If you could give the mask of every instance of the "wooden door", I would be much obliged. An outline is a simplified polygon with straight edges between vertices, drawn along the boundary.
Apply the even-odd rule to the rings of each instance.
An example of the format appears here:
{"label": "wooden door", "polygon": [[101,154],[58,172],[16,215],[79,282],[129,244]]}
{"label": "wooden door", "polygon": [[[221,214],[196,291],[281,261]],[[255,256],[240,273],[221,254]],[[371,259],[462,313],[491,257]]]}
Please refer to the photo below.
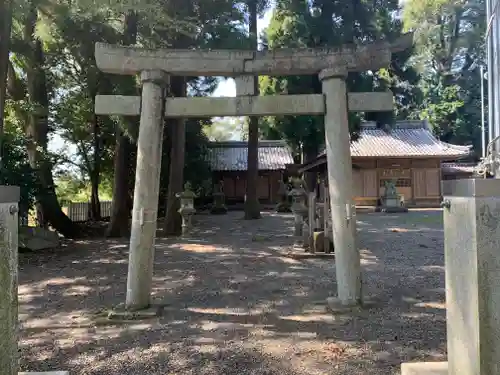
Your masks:
{"label": "wooden door", "polygon": [[234,198],[235,196],[235,182],[233,178],[228,176],[224,176],[223,180],[224,186],[224,192],[226,197],[229,198]]}
{"label": "wooden door", "polygon": [[363,179],[363,196],[367,198],[378,198],[378,185],[377,171],[375,170],[364,170],[362,171]]}
{"label": "wooden door", "polygon": [[425,171],[426,177],[426,192],[428,197],[439,197],[441,193],[440,188],[440,170],[438,169],[428,169]]}
{"label": "wooden door", "polygon": [[353,169],[353,197],[356,198],[362,198],[363,196],[363,180],[362,171],[358,169]]}
{"label": "wooden door", "polygon": [[413,172],[413,194],[415,198],[426,198],[427,196],[426,181],[426,170],[424,169],[414,169]]}
{"label": "wooden door", "polygon": [[235,184],[235,198],[239,198],[243,199],[246,193],[246,180],[240,176],[240,177],[236,179]]}
{"label": "wooden door", "polygon": [[259,201],[260,200],[269,200],[269,176],[265,175],[267,176],[259,176],[258,183],[257,192]]}

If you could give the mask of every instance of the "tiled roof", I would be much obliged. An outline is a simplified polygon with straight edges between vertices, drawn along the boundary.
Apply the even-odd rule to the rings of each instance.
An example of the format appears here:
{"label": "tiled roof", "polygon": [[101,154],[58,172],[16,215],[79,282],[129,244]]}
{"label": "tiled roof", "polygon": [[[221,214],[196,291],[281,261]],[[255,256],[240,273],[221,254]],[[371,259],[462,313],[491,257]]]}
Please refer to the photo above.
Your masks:
{"label": "tiled roof", "polygon": [[[377,128],[375,123],[369,122],[362,124],[361,131],[359,139],[351,144],[351,155],[354,157],[422,157],[426,156],[448,158],[457,158],[464,157],[470,154],[471,146],[462,146],[449,144],[441,141],[436,138],[428,127],[426,121],[406,121],[402,122],[397,122],[392,128],[388,130]],[[320,156],[325,154],[324,150]]]}
{"label": "tiled roof", "polygon": [[373,123],[367,123],[362,126],[361,137],[351,145],[351,153],[353,157],[378,157],[417,156],[427,156],[460,157],[467,156],[470,152],[470,147],[453,145],[439,141],[432,133],[424,121],[410,121],[406,122],[399,122],[389,131],[377,128]]}
{"label": "tiled roof", "polygon": [[471,163],[442,163],[441,166],[443,172],[452,174],[455,173],[471,173],[471,174],[475,173],[477,164]]}
{"label": "tiled roof", "polygon": [[[235,141],[228,141],[226,142],[211,142],[209,146],[208,158],[211,169],[215,171],[247,171],[247,161],[248,153],[247,142]],[[258,154],[259,162],[259,170],[281,170],[285,169],[287,164],[293,164],[294,162],[291,151],[284,141],[259,141],[259,150]]]}

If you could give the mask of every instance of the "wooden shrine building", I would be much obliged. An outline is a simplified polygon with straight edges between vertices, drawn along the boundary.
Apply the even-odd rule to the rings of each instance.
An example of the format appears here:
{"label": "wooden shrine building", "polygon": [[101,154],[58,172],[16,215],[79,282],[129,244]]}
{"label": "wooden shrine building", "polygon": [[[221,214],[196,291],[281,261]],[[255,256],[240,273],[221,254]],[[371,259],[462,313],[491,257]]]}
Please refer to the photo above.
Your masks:
{"label": "wooden shrine building", "polygon": [[[470,146],[461,146],[445,143],[437,139],[432,133],[426,121],[405,121],[398,122],[389,130],[377,128],[375,123],[368,122],[362,125],[360,138],[351,144],[351,151],[353,167],[354,193],[356,204],[362,206],[372,206],[377,205],[379,199],[384,193],[386,180],[391,180],[395,182],[397,191],[406,206],[413,207],[430,207],[438,205],[441,199],[441,182],[443,178],[466,178],[471,176],[473,167],[464,168],[462,163],[444,163],[453,162],[468,157],[471,151]],[[305,164],[300,168],[300,172],[311,171],[317,171],[323,178],[326,174],[326,155],[324,151],[314,160]]]}
{"label": "wooden shrine building", "polygon": [[[246,141],[227,141],[225,142],[213,142],[209,143],[208,159],[213,175],[214,184],[222,181],[227,203],[243,203],[246,192],[246,180],[248,149]],[[261,203],[277,203],[279,200],[279,195],[280,181],[283,181],[287,165],[294,164],[292,153],[285,141],[259,141],[259,149],[258,153],[259,165],[258,198]]]}

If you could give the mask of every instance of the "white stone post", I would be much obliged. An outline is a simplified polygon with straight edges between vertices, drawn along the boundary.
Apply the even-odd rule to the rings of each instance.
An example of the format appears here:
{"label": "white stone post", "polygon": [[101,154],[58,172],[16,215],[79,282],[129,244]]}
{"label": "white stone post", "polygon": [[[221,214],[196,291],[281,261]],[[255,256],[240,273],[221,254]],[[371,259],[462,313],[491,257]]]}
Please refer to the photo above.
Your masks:
{"label": "white stone post", "polygon": [[401,375],[500,375],[500,191],[500,179],[468,179],[468,180],[443,181],[443,208],[445,247],[445,272],[447,327],[447,354],[448,362],[421,362],[403,363],[401,367]]}
{"label": "white stone post", "polygon": [[131,309],[138,309],[147,308],[150,304],[153,270],[155,237],[157,226],[157,216],[163,135],[163,119],[165,95],[165,86],[168,78],[167,74],[161,71],[145,71],[141,73],[142,89],[142,99],[138,146],[131,234],[130,243],[126,301],[126,308]]}
{"label": "white stone post", "polygon": [[20,196],[20,191],[19,187],[7,186],[0,186],[0,333],[1,337],[0,342],[0,365],[1,373],[7,375],[17,375],[18,369],[18,253],[18,204]]}
{"label": "white stone post", "polygon": [[332,228],[335,251],[335,257],[338,298],[328,300],[330,306],[354,306],[361,303],[361,282],[360,255],[356,244],[355,233],[356,224],[353,191],[352,163],[350,151],[350,137],[348,125],[348,106],[345,80],[347,73],[343,68],[325,70],[320,73],[319,77],[322,82],[323,93],[325,97],[325,104],[326,108],[324,120],[325,124],[325,135],[328,171],[329,198],[332,218]]}
{"label": "white stone post", "polygon": [[470,180],[443,181],[444,209],[446,291],[448,374],[483,375],[500,375],[500,196],[500,181],[496,179],[470,179]]}

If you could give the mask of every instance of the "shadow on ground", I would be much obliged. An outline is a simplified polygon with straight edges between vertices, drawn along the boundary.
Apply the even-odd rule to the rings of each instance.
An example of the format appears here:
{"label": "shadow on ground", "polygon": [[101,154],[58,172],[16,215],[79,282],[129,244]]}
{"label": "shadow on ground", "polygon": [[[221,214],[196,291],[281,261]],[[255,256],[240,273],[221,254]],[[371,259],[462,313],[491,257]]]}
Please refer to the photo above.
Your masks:
{"label": "shadow on ground", "polygon": [[285,256],[292,242],[292,216],[284,214],[266,214],[260,221],[244,221],[238,211],[224,216],[200,216],[195,219],[197,229],[189,239],[158,239],[155,256],[154,300],[166,306],[161,317],[128,324],[95,325],[95,312],[125,301],[128,247],[126,241],[83,241],[51,254],[22,254],[20,261],[21,366],[23,370],[42,371],[53,369],[71,370],[71,374],[344,374],[398,374],[400,362],[412,360],[444,360],[445,349],[444,271],[442,222],[439,210],[394,215],[370,213],[358,215],[365,294],[377,297],[380,302],[375,308],[352,315],[333,315],[325,312],[325,299],[335,294],[335,261],[322,259],[294,260]]}

